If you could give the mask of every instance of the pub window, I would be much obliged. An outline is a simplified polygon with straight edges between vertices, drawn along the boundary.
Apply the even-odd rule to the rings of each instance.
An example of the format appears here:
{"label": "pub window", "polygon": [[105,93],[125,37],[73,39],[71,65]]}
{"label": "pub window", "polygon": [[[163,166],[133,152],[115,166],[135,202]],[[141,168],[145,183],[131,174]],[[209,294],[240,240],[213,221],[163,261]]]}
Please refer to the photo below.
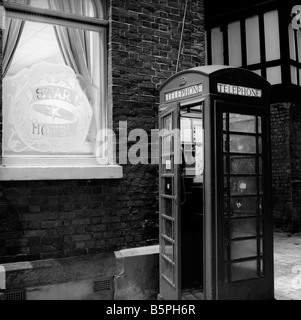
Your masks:
{"label": "pub window", "polygon": [[106,32],[107,26],[105,0],[3,0],[6,16],[3,44],[3,124],[2,165],[23,165],[27,166],[38,165],[84,165],[109,164],[107,149],[101,142],[98,134],[108,127],[107,69]]}

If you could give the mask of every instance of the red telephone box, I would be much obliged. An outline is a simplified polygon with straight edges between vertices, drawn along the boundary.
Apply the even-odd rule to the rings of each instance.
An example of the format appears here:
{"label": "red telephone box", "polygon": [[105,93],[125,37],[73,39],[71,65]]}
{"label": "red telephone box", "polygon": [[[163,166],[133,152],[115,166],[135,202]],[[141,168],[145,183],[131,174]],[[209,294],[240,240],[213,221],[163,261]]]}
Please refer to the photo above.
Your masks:
{"label": "red telephone box", "polygon": [[255,73],[243,69],[221,66],[206,66],[183,71],[171,77],[160,88],[159,126],[160,134],[160,299],[188,300],[253,299],[272,299],[274,295],[272,213],[270,204],[271,184],[269,109],[269,83]]}

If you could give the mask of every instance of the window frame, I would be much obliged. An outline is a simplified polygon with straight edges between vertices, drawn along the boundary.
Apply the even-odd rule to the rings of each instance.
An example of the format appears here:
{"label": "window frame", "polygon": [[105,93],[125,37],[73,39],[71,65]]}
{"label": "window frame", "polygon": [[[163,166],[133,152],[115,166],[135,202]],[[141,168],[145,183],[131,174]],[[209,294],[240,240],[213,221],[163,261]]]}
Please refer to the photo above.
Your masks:
{"label": "window frame", "polygon": [[289,24],[288,28],[292,28],[293,39],[292,40],[293,42],[295,59],[292,59],[290,56],[290,61],[289,66],[292,67],[296,68],[296,84],[298,87],[301,86],[301,51],[300,53],[301,45],[301,30],[295,30],[293,29],[291,24]]}
{"label": "window frame", "polygon": [[[283,1],[272,1],[268,2],[263,2],[243,7],[233,8],[224,14],[222,11],[217,10],[217,13],[211,12],[209,16],[206,17],[205,26],[206,24],[207,48],[207,60],[208,64],[212,64],[211,55],[211,47],[210,30],[215,27],[219,26],[223,27],[230,23],[238,20],[242,21],[247,18],[255,15],[262,16],[262,21],[265,13],[278,9],[280,45],[280,59],[267,62],[265,64],[248,66],[245,59],[247,57],[243,53],[243,62],[241,67],[251,70],[265,69],[261,75],[266,77],[266,68],[276,66],[280,66],[281,70],[281,76],[282,80],[281,84],[275,84],[271,86],[271,102],[273,103],[286,101],[284,97],[289,96],[294,97],[297,101],[301,101],[301,96],[300,87],[292,82],[290,66],[296,67],[296,61],[290,59],[288,27],[292,20],[291,12],[292,8],[292,3]],[[245,36],[242,36],[242,51],[246,50]],[[244,23],[241,23],[241,34],[245,35]],[[264,29],[262,27],[260,31],[264,33]],[[265,51],[262,50],[265,60]],[[300,84],[301,86],[301,73],[300,75]]]}
{"label": "window frame", "polygon": [[[71,159],[75,157],[73,155],[61,157],[57,163],[47,162],[47,156],[43,155],[27,157],[33,159],[32,164],[30,162],[21,164],[15,163],[9,164],[3,164],[4,154],[1,146],[0,181],[15,180],[53,180],[76,179],[113,179],[122,177],[122,167],[115,164],[113,159],[106,153],[107,162],[103,161],[98,162],[95,155],[86,157],[95,160],[92,162],[88,160],[86,164],[82,160],[83,156],[79,156],[80,162],[73,162],[62,165],[62,159]],[[110,122],[108,118],[111,113],[108,109],[109,103],[108,43],[108,33],[109,21],[102,19],[61,12],[50,9],[44,9],[3,1],[6,16],[13,19],[18,19],[32,22],[36,22],[97,32],[102,37],[100,53],[104,55],[104,59],[100,59],[101,63],[100,67],[102,71],[100,80],[102,85],[100,89],[101,102],[100,109],[102,128],[108,130]],[[103,16],[106,17],[106,1],[104,1]],[[104,146],[104,150],[111,154],[108,150],[108,146]],[[3,116],[1,111],[2,122],[3,124]],[[2,108],[6,107],[2,103]],[[1,130],[3,133],[3,125]],[[1,142],[3,144],[3,138]]]}
{"label": "window frame", "polygon": [[[229,57],[228,34],[228,25],[236,22],[240,23],[241,49],[242,65],[238,67],[240,67],[248,69],[253,71],[257,70],[261,70],[261,75],[265,78],[267,74],[267,68],[278,66],[281,66],[282,62],[282,58],[269,61],[266,60],[265,35],[264,24],[264,14],[273,10],[268,10],[249,15],[244,16],[239,18],[226,20],[219,24],[214,23],[210,25],[207,30],[207,37],[208,59],[208,65],[212,64],[212,49],[211,30],[216,27],[220,26],[223,37],[223,44],[224,53],[223,51],[224,62],[225,66],[229,64]],[[248,64],[247,61],[247,54],[246,31],[246,19],[257,16],[259,21],[259,30],[260,52],[260,63]],[[274,9],[278,12],[278,17],[280,17],[278,9]],[[281,50],[281,43],[280,45],[280,52]],[[280,25],[280,18],[279,23]]]}

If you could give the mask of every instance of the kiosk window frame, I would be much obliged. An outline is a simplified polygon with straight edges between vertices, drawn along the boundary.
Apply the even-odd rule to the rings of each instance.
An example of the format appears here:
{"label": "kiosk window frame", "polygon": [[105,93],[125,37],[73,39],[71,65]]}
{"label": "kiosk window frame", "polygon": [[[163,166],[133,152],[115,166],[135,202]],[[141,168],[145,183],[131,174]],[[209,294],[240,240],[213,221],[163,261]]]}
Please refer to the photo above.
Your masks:
{"label": "kiosk window frame", "polygon": [[[222,173],[218,184],[218,197],[220,201],[218,212],[218,227],[221,235],[219,259],[220,263],[221,278],[225,284],[233,284],[246,281],[265,278],[267,270],[266,264],[267,260],[266,252],[267,244],[264,240],[270,228],[268,221],[269,206],[267,197],[268,161],[267,149],[268,143],[266,132],[267,127],[265,111],[255,106],[246,106],[242,109],[238,104],[216,101],[217,111],[218,127],[220,146],[220,150],[217,156],[218,168]],[[253,120],[253,124],[248,129],[246,125],[236,128],[231,123],[231,115],[241,115],[246,119]],[[231,137],[239,137],[236,142],[246,144],[246,139],[250,139],[251,147],[248,151],[243,149],[231,147]],[[242,211],[244,204],[250,208],[247,212]],[[242,161],[244,157],[246,161],[252,159],[248,166]],[[237,159],[239,160],[235,168],[232,161]]]}

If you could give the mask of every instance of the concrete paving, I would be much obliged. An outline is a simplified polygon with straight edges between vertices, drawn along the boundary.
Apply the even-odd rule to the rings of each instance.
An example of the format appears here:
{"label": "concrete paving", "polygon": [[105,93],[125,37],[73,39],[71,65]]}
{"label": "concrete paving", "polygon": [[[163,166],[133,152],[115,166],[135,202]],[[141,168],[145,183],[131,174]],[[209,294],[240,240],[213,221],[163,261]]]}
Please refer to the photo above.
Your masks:
{"label": "concrete paving", "polygon": [[301,233],[292,235],[288,233],[282,232],[274,232],[274,257],[275,297],[276,300],[301,300]]}

